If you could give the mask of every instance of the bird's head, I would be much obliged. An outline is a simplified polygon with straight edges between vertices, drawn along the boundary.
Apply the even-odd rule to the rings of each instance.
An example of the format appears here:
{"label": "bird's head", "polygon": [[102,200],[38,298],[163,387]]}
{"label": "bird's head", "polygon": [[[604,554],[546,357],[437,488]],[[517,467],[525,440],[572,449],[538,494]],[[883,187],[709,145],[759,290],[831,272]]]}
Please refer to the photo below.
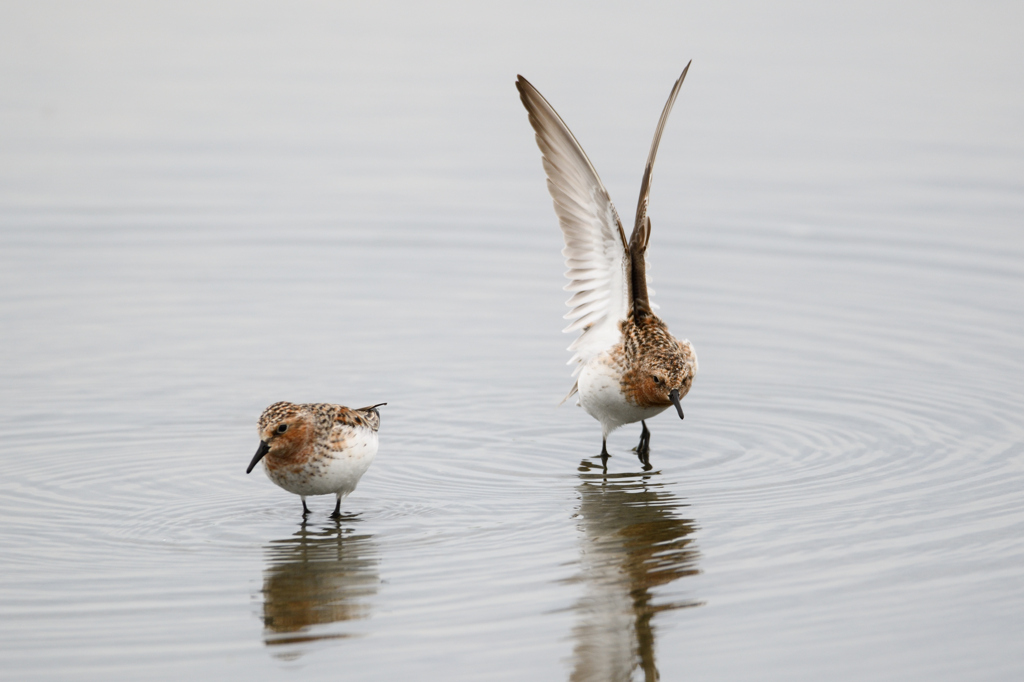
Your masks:
{"label": "bird's head", "polygon": [[312,414],[301,406],[287,402],[277,402],[265,409],[260,418],[258,429],[260,445],[245,473],[250,473],[257,464],[266,457],[268,466],[305,458],[316,431],[316,424]]}

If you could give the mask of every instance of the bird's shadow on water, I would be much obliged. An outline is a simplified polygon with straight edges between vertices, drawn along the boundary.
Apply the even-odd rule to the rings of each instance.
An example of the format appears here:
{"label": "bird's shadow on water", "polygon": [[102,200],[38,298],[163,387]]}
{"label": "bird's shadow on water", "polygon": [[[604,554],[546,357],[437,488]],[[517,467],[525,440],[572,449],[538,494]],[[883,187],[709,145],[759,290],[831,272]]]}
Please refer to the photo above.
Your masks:
{"label": "bird's shadow on water", "polygon": [[659,680],[655,659],[655,638],[654,615],[664,611],[699,606],[704,602],[694,600],[656,603],[654,589],[699,572],[697,564],[699,556],[691,535],[698,529],[695,521],[684,517],[682,512],[688,505],[674,493],[658,471],[609,473],[602,462],[598,459],[581,461],[579,472],[577,520],[580,533],[580,571],[572,580],[584,585],[584,594],[573,607],[577,617],[573,632],[574,645],[571,681],[631,680],[635,669],[641,669],[645,680]]}
{"label": "bird's shadow on water", "polygon": [[359,514],[344,514],[319,526],[304,521],[292,536],[271,542],[264,547],[266,563],[263,575],[263,641],[268,647],[279,648],[275,653],[284,659],[294,659],[303,653],[303,646],[316,641],[352,638],[356,633],[342,629],[338,624],[370,617],[370,597],[377,593],[381,580],[378,570],[380,550],[372,535],[359,532]]}

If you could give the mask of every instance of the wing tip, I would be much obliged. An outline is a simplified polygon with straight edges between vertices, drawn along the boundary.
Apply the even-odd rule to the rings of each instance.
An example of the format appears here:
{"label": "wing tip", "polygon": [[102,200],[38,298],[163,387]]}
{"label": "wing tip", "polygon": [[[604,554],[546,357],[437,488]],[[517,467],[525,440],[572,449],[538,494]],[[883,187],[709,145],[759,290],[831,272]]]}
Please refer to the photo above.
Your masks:
{"label": "wing tip", "polygon": [[528,100],[535,94],[533,93],[539,94],[536,88],[525,77],[520,74],[517,74],[515,85],[525,106],[527,106],[528,111],[533,115],[533,111]]}
{"label": "wing tip", "polygon": [[559,406],[563,404],[571,398],[575,394],[578,392],[578,380],[572,388],[568,394],[560,401]]}

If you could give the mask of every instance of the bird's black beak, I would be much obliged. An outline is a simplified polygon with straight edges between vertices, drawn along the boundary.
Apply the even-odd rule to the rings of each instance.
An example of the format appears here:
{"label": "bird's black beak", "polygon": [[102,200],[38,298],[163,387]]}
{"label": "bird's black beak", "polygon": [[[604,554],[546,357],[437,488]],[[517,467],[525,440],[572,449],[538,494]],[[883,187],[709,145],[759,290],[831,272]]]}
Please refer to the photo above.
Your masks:
{"label": "bird's black beak", "polygon": [[260,445],[245,473],[249,474],[257,464],[269,451],[269,446],[267,442],[261,441]]}
{"label": "bird's black beak", "polygon": [[669,396],[679,415],[680,419],[684,419],[684,414],[680,402],[679,392],[678,389],[672,389],[669,394]]}

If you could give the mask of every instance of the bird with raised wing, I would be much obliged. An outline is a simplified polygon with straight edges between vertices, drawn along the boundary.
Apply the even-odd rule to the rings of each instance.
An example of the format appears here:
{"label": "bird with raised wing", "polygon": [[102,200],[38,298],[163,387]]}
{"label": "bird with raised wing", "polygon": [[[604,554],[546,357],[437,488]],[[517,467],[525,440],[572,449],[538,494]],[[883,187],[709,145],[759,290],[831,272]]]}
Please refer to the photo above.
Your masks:
{"label": "bird with raised wing", "polygon": [[578,393],[578,404],[601,423],[603,433],[601,458],[606,463],[608,434],[623,425],[641,421],[642,431],[636,453],[645,470],[650,470],[650,432],[645,422],[673,405],[681,419],[684,415],[680,401],[689,391],[698,368],[696,353],[688,340],[676,340],[654,310],[647,283],[647,251],[652,229],[648,209],[653,165],[665,125],[690,65],[686,66],[671,91],[658,123],[644,171],[632,234],[627,241],[619,216],[596,170],[570,130],[545,98],[521,75],[516,84],[541,150],[549,190],[566,245],[562,252],[568,269],[569,312],[565,317],[571,321],[564,332],[582,331],[568,349],[575,353],[568,364],[575,364],[576,383],[565,399]]}

